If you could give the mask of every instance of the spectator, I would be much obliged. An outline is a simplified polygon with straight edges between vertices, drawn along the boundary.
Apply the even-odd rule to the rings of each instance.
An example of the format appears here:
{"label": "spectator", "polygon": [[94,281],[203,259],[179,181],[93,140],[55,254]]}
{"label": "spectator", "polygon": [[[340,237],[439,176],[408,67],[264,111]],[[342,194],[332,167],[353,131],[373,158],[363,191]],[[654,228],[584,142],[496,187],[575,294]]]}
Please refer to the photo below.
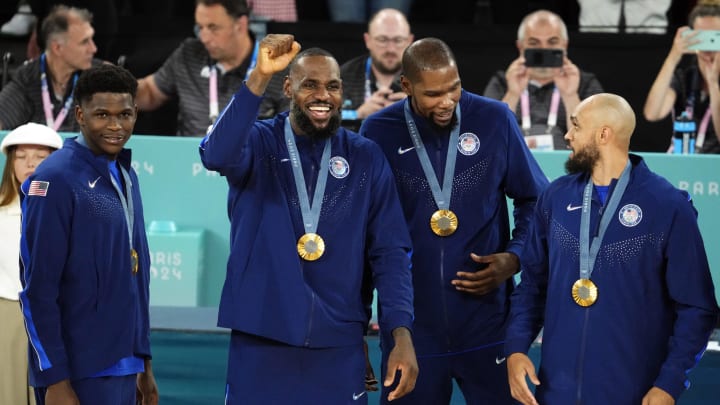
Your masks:
{"label": "spectator", "polygon": [[369,53],[352,59],[341,66],[344,98],[342,115],[345,126],[353,131],[359,129],[361,121],[371,114],[405,97],[405,93],[401,89],[399,81],[401,70],[401,58],[404,50],[412,42],[414,38],[404,14],[394,9],[383,9],[373,16],[368,24],[368,30],[364,35],[364,41]]}
{"label": "spectator", "polygon": [[[409,97],[372,115],[362,125],[360,133],[378,143],[388,159],[395,175],[405,219],[410,229],[413,247],[413,288],[415,296],[413,334],[420,371],[415,391],[397,403],[449,405],[455,379],[468,404],[513,404],[507,385],[503,351],[504,333],[509,310],[509,297],[514,288],[513,275],[520,270],[518,256],[525,240],[536,197],[547,184],[546,178],[525,144],[511,111],[504,104],[463,91],[456,61],[448,46],[436,38],[425,38],[411,44],[404,52],[402,86]],[[514,229],[511,233],[506,198],[514,200]],[[388,347],[390,335],[381,327],[382,348]],[[387,362],[387,351],[383,351],[383,359]]]}
{"label": "spectator", "polygon": [[[697,213],[687,192],[679,190],[649,169],[641,157],[627,152],[637,119],[628,103],[619,96],[604,93],[592,96],[580,103],[571,114],[573,125],[566,135],[572,152],[565,166],[569,174],[554,181],[538,199],[530,232],[522,254],[522,280],[512,296],[511,317],[505,345],[510,386],[513,397],[525,405],[550,404],[674,404],[689,385],[688,375],[700,360],[717,320],[718,309],[706,254],[697,219]],[[539,374],[526,353],[543,326],[543,341]],[[528,387],[527,378],[536,386],[534,396]]]}
{"label": "spectator", "polygon": [[[718,82],[720,75],[720,59],[715,51],[694,51],[689,48],[698,42],[691,30],[720,30],[720,1],[701,1],[689,14],[689,25],[678,28],[674,37],[673,44],[650,89],[643,109],[644,117],[649,121],[659,121],[672,114],[673,121],[679,119],[683,114],[696,123],[697,135],[695,146],[698,153],[720,154],[720,135],[716,129],[720,127],[720,88]],[[683,55],[696,53],[694,61],[690,66],[680,67]],[[670,137],[671,133],[665,134]]]}
{"label": "spectator", "polygon": [[[564,134],[571,125],[567,111],[571,111],[582,99],[602,91],[601,85],[594,75],[580,70],[567,56],[568,38],[566,25],[559,16],[547,10],[539,10],[526,16],[520,24],[516,44],[520,56],[512,62],[505,72],[499,71],[491,78],[484,92],[485,96],[504,101],[515,113],[531,149],[566,149]],[[523,54],[530,49],[554,49],[562,51],[563,57],[559,67],[531,67]]]}
{"label": "spectator", "polygon": [[9,82],[0,91],[0,129],[12,129],[28,122],[42,123],[57,131],[66,131],[73,132],[78,130],[78,125],[72,117],[74,88],[81,71],[102,62],[92,58],[97,50],[93,40],[92,15],[86,10],[57,5],[43,21],[41,29],[41,36],[45,44],[45,52],[37,59],[29,61],[17,69]]}
{"label": "spectator", "polygon": [[28,341],[19,300],[19,293],[21,289],[19,261],[21,225],[20,186],[49,154],[62,147],[62,138],[53,130],[43,125],[28,122],[7,134],[0,145],[1,152],[6,155],[5,165],[0,183],[0,315],[3,325],[0,332],[0,403],[28,405],[35,403],[28,379]]}
{"label": "spectator", "polygon": [[[189,38],[179,46],[158,71],[139,80],[137,102],[139,110],[153,110],[163,105],[172,97],[177,97],[179,105],[178,128],[177,136],[201,136],[205,135],[233,94],[249,76],[256,63],[258,55],[258,46],[253,35],[248,27],[248,8],[245,0],[197,0],[195,11],[196,30],[198,38]],[[276,95],[274,100],[282,99],[281,95]]]}

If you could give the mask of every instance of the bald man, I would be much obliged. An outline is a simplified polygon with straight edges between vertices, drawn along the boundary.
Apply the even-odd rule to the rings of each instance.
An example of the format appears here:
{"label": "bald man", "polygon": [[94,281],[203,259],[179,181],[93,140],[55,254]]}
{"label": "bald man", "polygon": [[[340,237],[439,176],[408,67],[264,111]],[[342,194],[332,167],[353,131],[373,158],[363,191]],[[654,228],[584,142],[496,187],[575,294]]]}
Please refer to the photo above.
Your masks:
{"label": "bald man", "polygon": [[[640,156],[629,154],[630,139],[635,126],[635,116],[627,101],[616,95],[603,93],[590,97],[579,104],[571,116],[572,126],[565,136],[572,150],[565,167],[569,174],[554,180],[538,200],[533,225],[522,255],[522,280],[512,297],[511,318],[506,340],[508,375],[512,396],[523,404],[673,404],[689,384],[687,375],[700,359],[717,319],[718,310],[704,245],[697,223],[697,213],[688,194],[651,171]],[[538,374],[525,352],[544,326],[540,369]],[[526,377],[536,386],[535,395],[529,390]]]}
{"label": "bald man", "polygon": [[[408,98],[373,114],[363,122],[360,133],[379,144],[392,167],[413,246],[412,264],[415,314],[413,334],[420,371],[415,390],[397,404],[450,404],[454,380],[468,404],[514,405],[509,392],[503,349],[506,323],[509,318],[510,296],[514,288],[513,275],[519,271],[519,258],[537,197],[549,182],[527,147],[511,112],[504,104],[463,90],[455,57],[447,44],[437,38],[425,38],[412,43],[403,54],[401,83]],[[513,199],[513,228],[509,222],[507,198]],[[384,349],[392,342],[389,333],[380,329]]]}
{"label": "bald man", "polygon": [[361,122],[371,114],[397,101],[405,98],[399,83],[401,68],[401,58],[404,51],[414,38],[406,18],[399,10],[387,8],[379,11],[370,19],[367,31],[364,35],[364,40],[368,53],[359,56],[341,65],[341,77],[343,81],[344,98],[342,115],[344,127],[357,131]]}
{"label": "bald man", "polygon": [[[546,10],[538,10],[526,16],[519,26],[516,43],[519,55],[508,67],[505,71],[498,71],[490,80],[484,92],[484,96],[504,101],[514,111],[530,148],[539,150],[566,149],[563,135],[571,125],[568,112],[572,112],[579,102],[590,95],[602,92],[602,86],[594,74],[582,71],[568,58],[567,53],[569,39],[566,25],[558,15]],[[529,49],[545,51],[552,49],[560,51],[563,56],[559,67],[539,67],[534,65],[533,61],[526,61],[524,54]]]}

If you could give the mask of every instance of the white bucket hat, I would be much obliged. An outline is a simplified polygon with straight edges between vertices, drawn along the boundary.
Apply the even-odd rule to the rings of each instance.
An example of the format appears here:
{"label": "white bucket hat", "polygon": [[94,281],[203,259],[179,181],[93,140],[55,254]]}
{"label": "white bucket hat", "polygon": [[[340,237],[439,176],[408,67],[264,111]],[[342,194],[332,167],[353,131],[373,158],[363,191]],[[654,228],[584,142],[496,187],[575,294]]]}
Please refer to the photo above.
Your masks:
{"label": "white bucket hat", "polygon": [[2,141],[0,148],[3,154],[7,154],[7,147],[15,145],[43,145],[51,148],[58,149],[62,148],[63,140],[56,131],[44,125],[33,123],[27,123],[16,128],[7,134]]}

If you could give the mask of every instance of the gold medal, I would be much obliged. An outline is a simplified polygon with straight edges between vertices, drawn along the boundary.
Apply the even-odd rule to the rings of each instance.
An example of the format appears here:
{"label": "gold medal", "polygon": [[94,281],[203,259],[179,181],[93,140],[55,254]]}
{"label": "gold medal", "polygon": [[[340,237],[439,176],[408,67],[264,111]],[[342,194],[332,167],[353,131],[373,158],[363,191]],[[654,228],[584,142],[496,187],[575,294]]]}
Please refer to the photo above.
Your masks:
{"label": "gold medal", "polygon": [[138,272],[138,254],[134,248],[131,248],[130,254],[131,260],[131,265],[132,273],[135,274]]}
{"label": "gold medal", "polygon": [[572,287],[572,296],[575,302],[579,305],[583,307],[587,307],[592,305],[596,302],[598,295],[598,289],[596,285],[589,279],[585,279],[581,278],[574,283]]}
{"label": "gold medal", "polygon": [[303,260],[312,261],[319,259],[323,255],[325,248],[324,240],[316,233],[306,233],[298,240],[297,247],[298,253]]}
{"label": "gold medal", "polygon": [[441,236],[447,236],[453,234],[457,230],[458,226],[458,218],[453,212],[449,210],[441,209],[434,212],[430,220],[430,225],[432,230],[436,235]]}

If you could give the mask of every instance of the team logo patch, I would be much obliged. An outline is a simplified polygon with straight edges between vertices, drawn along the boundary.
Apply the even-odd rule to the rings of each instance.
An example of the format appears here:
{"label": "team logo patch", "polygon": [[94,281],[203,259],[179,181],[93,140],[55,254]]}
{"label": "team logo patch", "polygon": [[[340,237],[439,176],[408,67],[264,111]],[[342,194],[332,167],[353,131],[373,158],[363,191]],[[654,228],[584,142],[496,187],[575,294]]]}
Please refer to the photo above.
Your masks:
{"label": "team logo patch", "polygon": [[642,211],[640,207],[634,204],[627,204],[620,209],[619,214],[619,220],[621,224],[627,227],[633,227],[637,225],[641,222],[642,218]]}
{"label": "team logo patch", "polygon": [[341,179],[347,177],[350,169],[347,160],[340,156],[336,156],[331,158],[329,162],[329,169],[331,174],[336,178]]}
{"label": "team logo patch", "polygon": [[479,139],[474,133],[467,132],[460,135],[457,147],[460,153],[464,155],[468,156],[476,154],[479,149],[480,145]]}

